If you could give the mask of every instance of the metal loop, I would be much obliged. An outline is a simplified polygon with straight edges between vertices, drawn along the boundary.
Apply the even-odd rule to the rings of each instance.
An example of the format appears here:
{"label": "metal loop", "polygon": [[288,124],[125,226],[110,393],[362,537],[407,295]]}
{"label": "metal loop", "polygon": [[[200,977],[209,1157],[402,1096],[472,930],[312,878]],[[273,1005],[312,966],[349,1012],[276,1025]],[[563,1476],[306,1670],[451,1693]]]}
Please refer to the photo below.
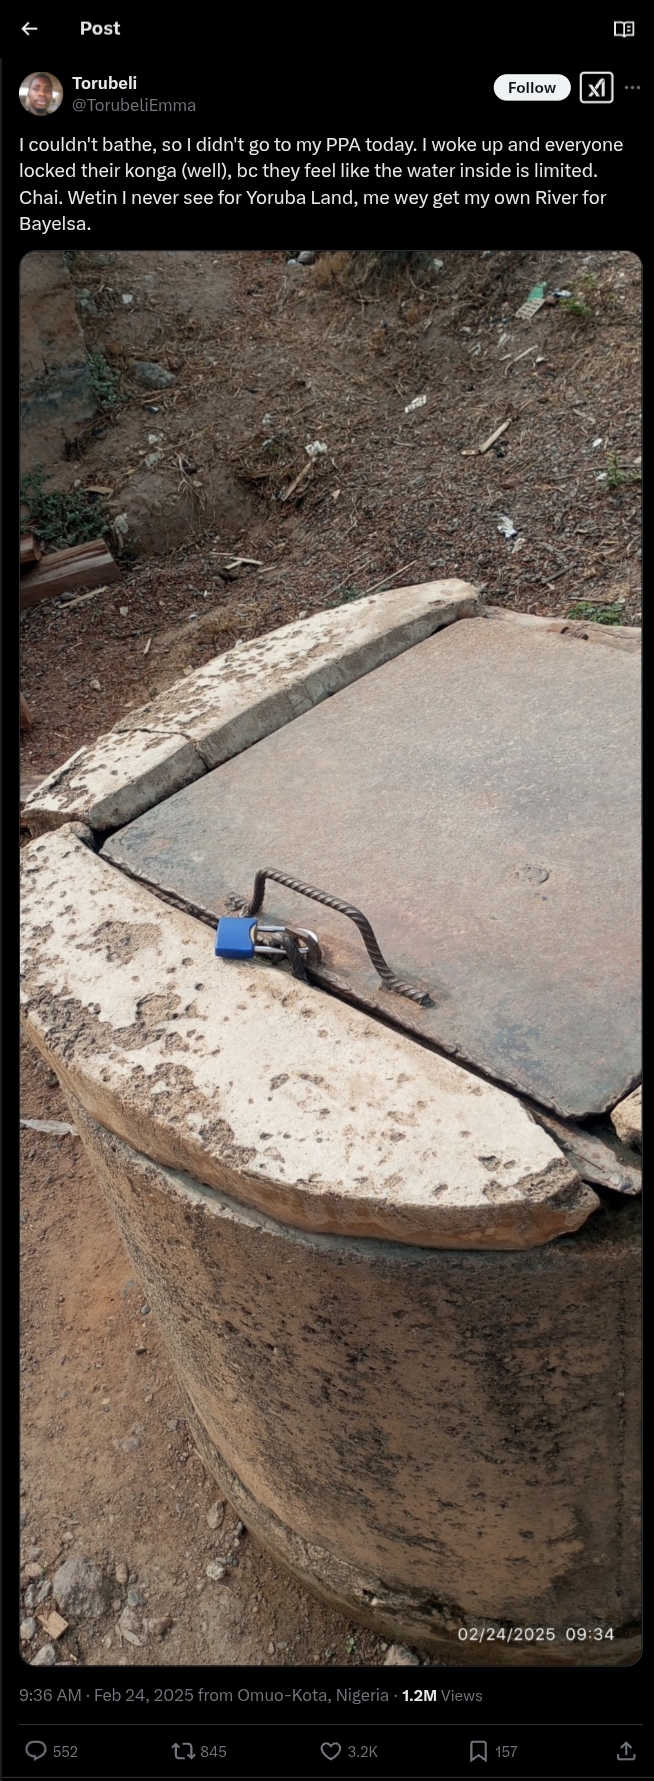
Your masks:
{"label": "metal loop", "polygon": [[300,942],[299,951],[302,960],[315,967],[320,963],[322,954],[318,939],[313,931],[289,924],[267,923],[257,923],[256,935],[264,934],[277,937],[277,945],[255,944],[255,951],[272,957],[291,956],[285,944],[285,936],[290,935],[295,943]]}
{"label": "metal loop", "polygon": [[[363,913],[354,906],[273,868],[265,868],[257,871],[255,875],[253,895],[250,901],[242,906],[244,915],[256,916],[263,905],[266,879],[270,879],[348,917],[358,927],[372,963],[382,981],[388,989],[409,999],[422,1006],[433,1006],[432,999],[428,993],[397,977],[388,965],[382,954],[370,923]],[[301,974],[293,968],[295,976]],[[293,930],[285,929],[287,935]]]}
{"label": "metal loop", "polygon": [[289,959],[294,977],[306,982],[306,972],[305,963],[298,945],[290,931],[284,929],[280,936],[280,943]]}
{"label": "metal loop", "polygon": [[293,937],[303,942],[309,965],[315,967],[322,961],[322,951],[317,936],[310,930],[297,927],[291,924],[286,924],[286,932],[290,933]]}

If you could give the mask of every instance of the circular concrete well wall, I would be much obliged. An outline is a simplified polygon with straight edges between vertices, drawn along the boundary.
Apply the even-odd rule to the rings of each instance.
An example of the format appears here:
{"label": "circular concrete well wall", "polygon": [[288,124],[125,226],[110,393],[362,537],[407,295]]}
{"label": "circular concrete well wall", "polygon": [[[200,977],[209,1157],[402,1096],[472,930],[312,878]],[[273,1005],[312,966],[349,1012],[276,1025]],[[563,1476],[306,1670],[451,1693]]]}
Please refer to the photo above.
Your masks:
{"label": "circular concrete well wall", "polygon": [[[413,1016],[373,981],[352,992],[347,949],[327,980],[369,1010],[256,960],[235,966],[213,957],[214,872],[191,894],[180,878],[176,791],[193,812],[205,803],[187,790],[212,771],[215,808],[182,843],[195,872],[225,815],[220,765],[258,742],[333,694],[465,617],[473,651],[485,636],[473,590],[453,582],[373,597],[233,650],[78,756],[28,801],[36,836],[23,853],[23,1014],[30,1036],[56,1072],[166,1339],[199,1451],[249,1529],[295,1576],[344,1610],[455,1663],[629,1664],[639,1656],[639,1214],[638,1173],[593,1134],[537,1112],[534,1087],[498,1087],[499,1065],[467,1069],[461,1034],[423,1031],[416,1021],[448,1019],[456,994]],[[609,906],[611,922],[627,940],[609,978],[595,941],[581,972],[580,1034],[598,1083],[577,1085],[578,1107],[608,1109],[636,1078],[634,927]],[[557,928],[537,872],[538,909],[522,935],[538,932],[554,1081],[565,1049],[555,1014],[565,959],[548,987],[541,936]],[[605,686],[597,662],[611,658],[614,716],[636,692],[632,637],[603,642],[584,687]],[[523,946],[531,1013],[510,1035],[527,1034],[536,1063],[541,1002]],[[577,649],[547,632],[547,687],[560,690],[555,650]],[[593,772],[597,845],[601,854],[603,780]],[[624,988],[615,1020],[623,1050],[612,1042],[613,980]],[[435,677],[453,652],[429,647]],[[616,1190],[600,1198],[589,1184],[612,1176]],[[245,895],[253,882],[243,863],[236,877]],[[618,642],[625,667],[624,688],[612,654]]]}
{"label": "circular concrete well wall", "polygon": [[[301,1581],[393,1637],[409,1638],[453,1662],[625,1663],[638,1654],[639,1553],[638,1330],[639,1205],[599,1210],[581,1232],[520,1254],[447,1251],[308,1233],[266,1219],[181,1173],[152,1163],[70,1104],[170,1350],[199,1450],[250,1530]],[[579,1630],[613,1629],[613,1637],[579,1638]]]}

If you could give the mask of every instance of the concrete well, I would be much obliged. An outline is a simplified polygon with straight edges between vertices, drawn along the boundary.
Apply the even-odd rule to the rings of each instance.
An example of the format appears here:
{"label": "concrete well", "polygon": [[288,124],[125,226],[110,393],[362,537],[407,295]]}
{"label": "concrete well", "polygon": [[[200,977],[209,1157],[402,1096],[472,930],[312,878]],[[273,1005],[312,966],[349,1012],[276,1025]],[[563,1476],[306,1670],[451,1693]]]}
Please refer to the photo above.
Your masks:
{"label": "concrete well", "polygon": [[399,596],[358,604],[354,650],[342,614],[328,614],[248,647],[184,682],[177,714],[171,692],[128,728],[114,731],[32,796],[36,836],[23,853],[23,1016],[31,1038],[56,1072],[170,1351],[190,1425],[207,1465],[253,1535],[300,1581],[392,1638],[409,1639],[452,1663],[627,1665],[639,1655],[639,1201],[616,1193],[599,1198],[519,1096],[390,1022],[388,999],[370,1012],[258,961],[233,967],[215,959],[205,911],[133,875],[100,847],[106,834],[162,800],[425,637],[478,611],[472,590],[455,587],[402,590],[406,624],[398,626]]}
{"label": "concrete well", "polygon": [[[639,1654],[639,1321],[634,1289],[639,1263],[640,1205],[597,1213],[578,1235],[520,1253],[447,1251],[310,1233],[266,1218],[180,1172],[157,1165],[99,1125],[69,1096],[70,1108],[169,1347],[197,1448],[251,1533],[301,1582],[393,1639],[407,1639],[454,1663],[628,1664]],[[498,1638],[484,1649],[475,1631],[525,1628],[513,1650]],[[569,1632],[578,1627],[614,1629],[613,1640],[578,1642]]]}

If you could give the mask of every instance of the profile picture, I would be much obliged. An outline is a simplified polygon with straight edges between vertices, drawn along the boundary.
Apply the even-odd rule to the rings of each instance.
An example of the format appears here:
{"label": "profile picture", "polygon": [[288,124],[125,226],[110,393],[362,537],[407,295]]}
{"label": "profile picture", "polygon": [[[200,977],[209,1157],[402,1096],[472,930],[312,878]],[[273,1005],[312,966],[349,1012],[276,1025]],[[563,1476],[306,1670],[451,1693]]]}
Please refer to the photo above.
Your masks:
{"label": "profile picture", "polygon": [[63,98],[63,87],[57,77],[47,72],[39,71],[27,75],[20,85],[19,96],[24,109],[31,115],[42,118],[51,115],[58,110]]}

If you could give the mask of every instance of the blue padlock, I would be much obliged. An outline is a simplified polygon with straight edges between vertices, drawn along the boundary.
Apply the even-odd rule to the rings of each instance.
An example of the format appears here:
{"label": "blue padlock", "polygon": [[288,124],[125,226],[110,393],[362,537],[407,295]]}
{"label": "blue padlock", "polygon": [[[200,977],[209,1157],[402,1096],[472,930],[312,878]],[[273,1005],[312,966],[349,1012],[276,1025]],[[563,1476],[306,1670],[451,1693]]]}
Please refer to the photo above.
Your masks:
{"label": "blue padlock", "polygon": [[255,936],[257,928],[256,917],[229,917],[225,916],[219,919],[216,933],[215,956],[228,959],[244,960],[253,958],[255,953]]}
{"label": "blue padlock", "polygon": [[239,961],[250,960],[257,954],[261,954],[271,963],[278,963],[288,958],[295,975],[305,978],[305,964],[318,965],[322,956],[317,937],[312,931],[273,923],[262,923],[254,916],[225,916],[219,918],[215,942],[215,957]]}

